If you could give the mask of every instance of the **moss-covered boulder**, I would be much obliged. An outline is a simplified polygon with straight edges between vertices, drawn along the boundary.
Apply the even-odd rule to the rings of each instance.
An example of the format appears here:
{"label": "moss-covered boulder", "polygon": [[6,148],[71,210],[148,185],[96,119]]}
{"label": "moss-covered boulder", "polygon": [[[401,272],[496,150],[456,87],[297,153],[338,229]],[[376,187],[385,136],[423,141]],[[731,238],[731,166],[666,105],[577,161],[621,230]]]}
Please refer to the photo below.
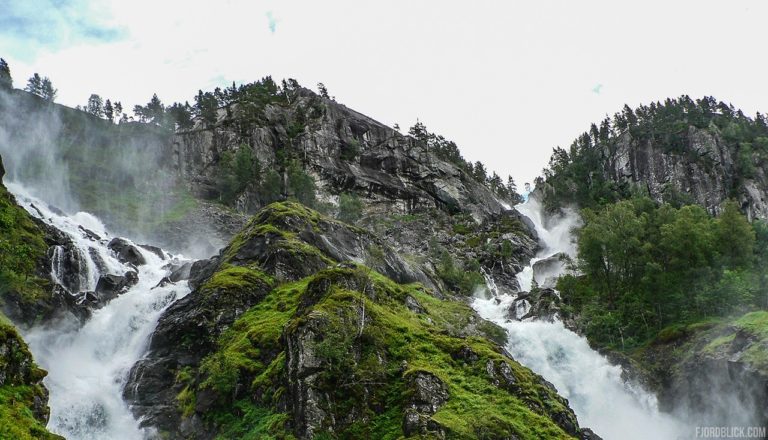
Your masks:
{"label": "moss-covered boulder", "polygon": [[64,438],[48,432],[45,428],[49,415],[47,391],[42,384],[42,380],[47,373],[35,364],[26,344],[19,335],[15,328],[0,314],[0,438],[24,440],[31,439],[42,439],[51,440]]}
{"label": "moss-covered boulder", "polygon": [[424,275],[367,232],[327,218],[296,203],[278,203],[261,210],[219,255],[193,269],[195,291],[166,310],[152,339],[149,356],[134,367],[125,393],[138,415],[168,438],[299,438],[488,438],[573,438],[583,435],[573,412],[550,384],[506,355],[500,345],[507,337],[502,329],[478,317],[465,302],[440,294],[418,282]]}

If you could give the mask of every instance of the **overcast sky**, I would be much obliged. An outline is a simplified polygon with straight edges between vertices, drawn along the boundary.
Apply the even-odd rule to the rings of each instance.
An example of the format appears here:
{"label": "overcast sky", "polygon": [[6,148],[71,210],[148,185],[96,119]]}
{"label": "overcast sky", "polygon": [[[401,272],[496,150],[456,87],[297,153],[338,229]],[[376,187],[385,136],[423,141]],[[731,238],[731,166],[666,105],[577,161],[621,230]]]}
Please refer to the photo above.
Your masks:
{"label": "overcast sky", "polygon": [[555,145],[566,146],[592,123],[623,107],[688,94],[695,98],[710,94],[750,113],[768,110],[765,22],[768,16],[767,1],[464,1],[344,1],[38,0],[0,0],[0,55],[9,62],[16,86],[21,88],[34,71],[50,78],[59,91],[58,102],[68,105],[85,104],[91,92],[123,103],[125,108],[146,103],[154,92],[165,102],[191,100],[198,90],[255,80],[270,74],[277,80],[290,76],[312,89],[321,81],[339,102],[387,124],[408,128],[419,118],[427,128],[457,142],[467,160],[480,160],[501,175],[513,174],[519,185],[539,175]]}

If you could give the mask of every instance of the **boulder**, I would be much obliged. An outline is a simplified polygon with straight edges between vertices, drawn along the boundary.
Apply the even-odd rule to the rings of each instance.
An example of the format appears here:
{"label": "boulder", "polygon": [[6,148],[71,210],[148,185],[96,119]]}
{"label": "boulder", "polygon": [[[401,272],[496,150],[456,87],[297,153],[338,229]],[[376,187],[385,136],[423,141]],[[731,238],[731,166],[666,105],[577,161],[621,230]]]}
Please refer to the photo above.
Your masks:
{"label": "boulder", "polygon": [[125,264],[131,264],[135,266],[140,266],[146,264],[146,260],[139,249],[126,240],[121,238],[114,238],[109,242],[108,247],[110,249],[114,252],[118,260],[119,261]]}
{"label": "boulder", "polygon": [[447,402],[449,395],[447,386],[434,374],[424,371],[418,371],[411,374],[408,378],[409,399],[403,421],[403,430],[406,437],[430,434],[439,438],[445,438],[446,432],[436,423],[430,417],[437,412],[441,406]]}
{"label": "boulder", "polygon": [[98,298],[98,304],[102,306],[119,295],[126,292],[131,287],[135,285],[138,281],[138,273],[133,271],[129,271],[122,275],[106,274],[101,276],[98,281],[95,290],[95,292]]}

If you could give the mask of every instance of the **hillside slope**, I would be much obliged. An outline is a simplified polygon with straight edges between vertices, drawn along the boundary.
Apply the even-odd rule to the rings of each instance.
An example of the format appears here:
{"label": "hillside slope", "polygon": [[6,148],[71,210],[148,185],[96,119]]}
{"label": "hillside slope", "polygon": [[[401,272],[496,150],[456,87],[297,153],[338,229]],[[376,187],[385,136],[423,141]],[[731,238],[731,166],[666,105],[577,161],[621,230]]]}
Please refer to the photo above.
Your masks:
{"label": "hillside slope", "polygon": [[580,429],[571,408],[545,380],[506,356],[498,345],[506,338],[503,330],[479,318],[466,303],[423,286],[424,274],[370,233],[330,219],[295,203],[276,203],[262,209],[217,257],[193,266],[190,282],[196,290],[166,310],[152,339],[149,355],[135,366],[125,393],[139,417],[171,438],[490,438],[568,438],[592,435]]}

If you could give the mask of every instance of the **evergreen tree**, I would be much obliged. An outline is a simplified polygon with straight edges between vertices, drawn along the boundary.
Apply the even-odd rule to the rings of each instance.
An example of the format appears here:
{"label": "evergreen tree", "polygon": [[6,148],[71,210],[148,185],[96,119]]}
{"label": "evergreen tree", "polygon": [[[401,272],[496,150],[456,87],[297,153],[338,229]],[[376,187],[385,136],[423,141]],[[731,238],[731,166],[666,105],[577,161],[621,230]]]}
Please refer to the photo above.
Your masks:
{"label": "evergreen tree", "polygon": [[32,77],[29,78],[27,84],[25,88],[26,91],[38,96],[42,96],[42,79],[38,73],[34,73]]}
{"label": "evergreen tree", "polygon": [[104,114],[106,118],[109,122],[113,122],[114,118],[114,109],[110,100],[108,99],[107,99],[104,105]]}
{"label": "evergreen tree", "polygon": [[755,231],[744,216],[740,213],[738,203],[732,200],[729,200],[724,203],[722,212],[716,222],[715,227],[715,238],[721,257],[722,255],[724,265],[729,268],[747,267],[752,262],[756,238]]}
{"label": "evergreen tree", "polygon": [[148,122],[154,123],[158,125],[165,126],[165,108],[162,103],[157,94],[153,94],[151,99],[145,107]]}
{"label": "evergreen tree", "polygon": [[120,101],[118,101],[114,103],[114,112],[115,118],[120,118],[123,113],[123,107]]}
{"label": "evergreen tree", "polygon": [[199,90],[198,94],[195,98],[195,103],[194,108],[196,116],[200,117],[208,127],[213,127],[216,123],[218,119],[218,102],[215,97],[211,92],[203,92]]}
{"label": "evergreen tree", "polygon": [[47,77],[42,79],[41,92],[41,96],[46,100],[50,102],[54,102],[57,95],[57,89],[53,88],[51,80]]}
{"label": "evergreen tree", "polygon": [[328,90],[327,89],[325,85],[321,82],[317,84],[318,89],[321,97],[325,98],[329,98]]}
{"label": "evergreen tree", "polygon": [[192,109],[188,102],[185,102],[185,104],[175,103],[167,109],[168,114],[175,124],[177,129],[182,130],[186,130],[191,129],[194,125],[192,118]]}
{"label": "evergreen tree", "polygon": [[517,192],[517,188],[516,183],[511,175],[509,175],[507,180],[507,184],[506,184],[508,192],[511,194],[516,194]]}
{"label": "evergreen tree", "polygon": [[101,118],[104,116],[103,108],[104,106],[102,98],[97,94],[91,94],[86,105],[85,110],[88,113]]}
{"label": "evergreen tree", "polygon": [[4,59],[0,58],[0,89],[13,89],[13,83],[11,74],[9,66]]}
{"label": "evergreen tree", "polygon": [[487,177],[487,172],[484,166],[480,161],[476,161],[474,167],[474,172],[473,176],[476,181],[484,183],[486,181]]}

